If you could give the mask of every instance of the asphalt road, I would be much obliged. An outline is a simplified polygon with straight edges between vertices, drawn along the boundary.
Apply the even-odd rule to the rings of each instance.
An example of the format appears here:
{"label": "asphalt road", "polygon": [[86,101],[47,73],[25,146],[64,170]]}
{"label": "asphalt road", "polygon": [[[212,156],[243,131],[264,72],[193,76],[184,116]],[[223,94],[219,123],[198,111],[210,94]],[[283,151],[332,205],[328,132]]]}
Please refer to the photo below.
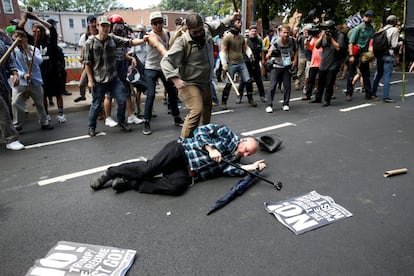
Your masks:
{"label": "asphalt road", "polygon": [[[344,85],[341,81],[331,106],[326,107],[301,101],[292,101],[290,112],[281,111],[281,103],[273,114],[265,113],[263,102],[256,108],[249,107],[247,103],[235,104],[235,95],[231,95],[228,112],[213,114],[212,122],[229,126],[238,133],[257,131],[256,136],[272,133],[278,134],[283,140],[283,147],[275,154],[260,152],[250,160],[265,158],[268,166],[262,174],[270,180],[283,182],[283,189],[278,191],[261,181],[249,189],[245,194],[214,214],[205,216],[211,205],[237,182],[238,178],[221,178],[197,184],[180,197],[141,194],[133,191],[117,194],[110,189],[94,192],[89,187],[89,183],[100,174],[88,171],[111,164],[141,157],[151,158],[166,143],[178,137],[180,131],[160,101],[156,105],[157,117],[152,120],[153,135],[146,136],[141,133],[142,126],[133,126],[134,132],[124,134],[116,128],[106,128],[100,121],[97,130],[106,134],[94,138],[82,137],[87,131],[87,113],[85,109],[73,110],[67,114],[68,121],[60,126],[54,119],[55,130],[40,131],[34,115],[30,114],[20,139],[29,148],[18,153],[0,149],[0,260],[0,275],[24,275],[38,258],[43,257],[59,240],[112,246],[137,250],[136,260],[127,275],[412,275],[414,268],[414,217],[413,213],[414,127],[414,75],[407,75],[405,102],[398,95],[402,92],[401,74],[395,72],[391,92],[397,103],[366,102],[363,94],[356,93],[352,102],[346,102],[341,90]],[[264,210],[264,202],[288,199],[314,190],[328,196],[353,213],[351,217],[297,236]],[[387,178],[382,177],[385,170],[408,167],[408,174]],[[300,92],[294,91],[292,98],[300,97]],[[63,177],[69,175],[69,179],[59,182]],[[269,131],[262,130],[269,127],[275,127]],[[76,140],[61,140],[76,137]]]}

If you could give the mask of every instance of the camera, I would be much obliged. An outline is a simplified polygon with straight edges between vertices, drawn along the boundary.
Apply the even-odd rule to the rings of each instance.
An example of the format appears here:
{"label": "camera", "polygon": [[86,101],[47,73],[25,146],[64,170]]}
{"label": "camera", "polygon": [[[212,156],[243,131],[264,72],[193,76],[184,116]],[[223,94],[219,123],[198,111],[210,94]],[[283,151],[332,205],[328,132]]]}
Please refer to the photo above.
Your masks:
{"label": "camera", "polygon": [[326,36],[332,36],[336,30],[335,23],[333,20],[327,20],[321,24],[321,29],[325,31]]}
{"label": "camera", "polygon": [[271,54],[271,58],[274,58],[281,57],[281,53],[280,49],[276,48],[277,49],[272,50]]}
{"label": "camera", "polygon": [[309,30],[308,28],[308,32],[309,36],[314,37],[312,36],[316,36],[321,32],[321,28],[320,24],[312,24],[312,26]]}

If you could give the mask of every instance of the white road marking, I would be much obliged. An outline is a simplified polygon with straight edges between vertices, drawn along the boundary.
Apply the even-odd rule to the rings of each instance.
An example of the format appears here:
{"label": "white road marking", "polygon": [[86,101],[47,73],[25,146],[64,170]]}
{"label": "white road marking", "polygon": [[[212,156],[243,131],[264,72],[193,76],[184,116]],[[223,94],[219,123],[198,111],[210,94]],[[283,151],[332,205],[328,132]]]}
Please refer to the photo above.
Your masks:
{"label": "white road marking", "polygon": [[234,112],[234,110],[230,110],[232,109],[228,110],[219,111],[215,112],[212,112],[212,115],[216,115],[228,113]]}
{"label": "white road marking", "polygon": [[[58,144],[66,142],[74,141],[83,139],[92,138],[88,135],[85,135],[81,136],[69,138],[58,140],[47,142],[34,144],[32,145],[25,146],[25,149],[29,149],[42,147],[52,145]],[[104,132],[100,132],[95,135],[97,136],[102,136],[107,134]]]}
{"label": "white road marking", "polygon": [[285,123],[268,127],[259,129],[246,132],[241,133],[241,135],[246,136],[251,136],[258,133],[266,132],[272,130],[281,128],[291,126],[295,126],[297,125],[289,122],[287,122]]}
{"label": "white road marking", "polygon": [[89,169],[68,174],[52,178],[39,181],[38,180],[38,185],[41,186],[47,185],[58,182],[63,182],[67,180],[99,172],[106,170],[108,167],[120,165],[120,164],[132,162],[137,161],[144,161],[147,159],[143,157],[139,157],[141,158],[127,160],[116,163],[103,166]]}
{"label": "white road marking", "polygon": [[412,93],[404,94],[404,97],[409,97],[414,95],[414,92],[410,92]]}
{"label": "white road marking", "polygon": [[395,81],[391,81],[390,83],[391,85],[394,84],[401,83],[404,81],[402,80],[399,80]]}
{"label": "white road marking", "polygon": [[375,105],[374,104],[370,104],[366,103],[368,104],[363,104],[347,108],[341,109],[339,110],[342,112],[346,112],[355,110],[371,106]]}
{"label": "white road marking", "polygon": [[[292,98],[288,101],[300,101],[301,99],[301,97],[296,97],[298,98]],[[283,100],[279,100],[279,103],[283,103]]]}

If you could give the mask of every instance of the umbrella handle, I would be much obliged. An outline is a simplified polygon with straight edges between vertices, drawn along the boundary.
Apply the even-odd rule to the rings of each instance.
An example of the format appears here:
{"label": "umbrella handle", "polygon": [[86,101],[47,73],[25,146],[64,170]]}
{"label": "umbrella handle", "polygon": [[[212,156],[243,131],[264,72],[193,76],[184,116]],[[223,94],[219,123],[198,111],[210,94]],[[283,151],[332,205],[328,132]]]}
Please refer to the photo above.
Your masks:
{"label": "umbrella handle", "polygon": [[[256,177],[270,184],[276,188],[277,190],[281,190],[283,186],[282,182],[278,181],[277,183],[273,182],[262,176],[258,174],[245,169],[240,166],[229,161],[224,159],[221,160],[221,161],[229,165],[241,170],[250,175],[254,177]],[[209,156],[209,153],[205,150],[196,148],[196,150],[197,150]]]}

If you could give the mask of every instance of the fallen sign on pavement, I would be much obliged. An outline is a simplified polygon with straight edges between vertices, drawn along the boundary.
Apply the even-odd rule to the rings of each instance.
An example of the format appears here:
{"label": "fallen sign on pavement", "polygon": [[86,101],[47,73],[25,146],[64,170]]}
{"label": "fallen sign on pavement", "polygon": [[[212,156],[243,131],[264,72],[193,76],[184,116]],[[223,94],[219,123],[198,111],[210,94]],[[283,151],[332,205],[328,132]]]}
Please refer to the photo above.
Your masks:
{"label": "fallen sign on pavement", "polygon": [[133,263],[136,254],[135,250],[104,246],[78,243],[63,241],[59,241],[47,254],[45,257],[37,260],[27,273],[26,276],[32,275],[41,276],[71,276],[80,275],[84,276],[91,275],[103,275],[120,276],[125,275]]}
{"label": "fallen sign on pavement", "polygon": [[291,230],[297,235],[304,233],[309,231],[332,223],[344,218],[351,217],[352,213],[336,203],[331,197],[327,196],[321,195],[315,191],[313,191],[306,194],[286,200],[273,202],[264,202],[265,208],[269,213],[274,215],[280,222]]}

